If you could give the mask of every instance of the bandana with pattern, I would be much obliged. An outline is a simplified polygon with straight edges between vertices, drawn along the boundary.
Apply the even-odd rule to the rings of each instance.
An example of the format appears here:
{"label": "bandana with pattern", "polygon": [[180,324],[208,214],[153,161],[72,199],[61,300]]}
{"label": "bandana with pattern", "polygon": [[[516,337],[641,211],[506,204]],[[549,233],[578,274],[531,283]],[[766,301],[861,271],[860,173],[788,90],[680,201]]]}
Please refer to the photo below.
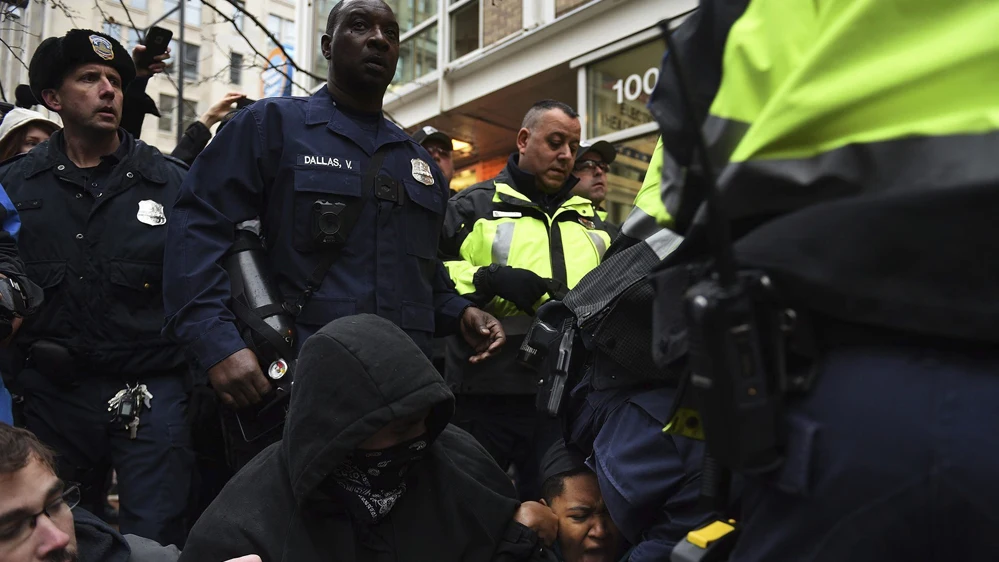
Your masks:
{"label": "bandana with pattern", "polygon": [[334,469],[333,479],[346,494],[350,511],[363,519],[376,522],[388,514],[406,490],[405,477],[413,466],[424,457],[428,446],[426,434],[414,439],[382,450],[358,450]]}

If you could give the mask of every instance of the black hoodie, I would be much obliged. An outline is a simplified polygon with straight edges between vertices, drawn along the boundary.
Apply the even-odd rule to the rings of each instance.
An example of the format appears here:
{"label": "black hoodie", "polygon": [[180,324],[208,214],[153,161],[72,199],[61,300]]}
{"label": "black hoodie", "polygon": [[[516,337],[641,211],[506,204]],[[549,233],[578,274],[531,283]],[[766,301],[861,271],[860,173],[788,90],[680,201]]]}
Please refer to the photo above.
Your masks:
{"label": "black hoodie", "polygon": [[[390,322],[371,314],[337,319],[308,339],[302,347],[290,410],[282,441],[264,450],[234,477],[195,525],[180,561],[214,562],[256,553],[266,562],[453,561],[527,560],[541,555],[536,533],[511,521],[519,503],[510,479],[470,435],[447,424],[453,412],[453,396],[428,359],[404,332]],[[407,475],[407,489],[388,515],[374,524],[360,522],[350,517],[344,505],[321,491],[323,482],[357,445],[395,419],[427,409],[432,408],[426,425],[432,444],[426,457]]]}

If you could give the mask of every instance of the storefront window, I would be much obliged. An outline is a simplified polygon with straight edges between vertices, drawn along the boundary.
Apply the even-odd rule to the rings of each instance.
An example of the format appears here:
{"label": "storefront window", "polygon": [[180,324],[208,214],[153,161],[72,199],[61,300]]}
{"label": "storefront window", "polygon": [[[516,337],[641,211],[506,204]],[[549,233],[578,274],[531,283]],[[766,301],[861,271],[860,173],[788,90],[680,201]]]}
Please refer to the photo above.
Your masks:
{"label": "storefront window", "polygon": [[435,70],[437,61],[437,25],[435,24],[405,40],[400,46],[400,51],[396,73],[390,90],[415,80]]}
{"label": "storefront window", "polygon": [[608,176],[608,194],[604,205],[610,222],[621,225],[632,209],[635,198],[645,179],[658,138],[658,132],[614,144],[617,154],[615,161],[611,164]]}
{"label": "storefront window", "polygon": [[387,0],[387,4],[393,9],[400,27],[400,32],[404,34],[421,23],[436,15],[437,11],[437,4],[436,0]]}
{"label": "storefront window", "polygon": [[661,40],[654,40],[592,64],[587,69],[587,78],[588,138],[599,137],[654,121],[646,105],[658,79],[660,63],[664,50]]}

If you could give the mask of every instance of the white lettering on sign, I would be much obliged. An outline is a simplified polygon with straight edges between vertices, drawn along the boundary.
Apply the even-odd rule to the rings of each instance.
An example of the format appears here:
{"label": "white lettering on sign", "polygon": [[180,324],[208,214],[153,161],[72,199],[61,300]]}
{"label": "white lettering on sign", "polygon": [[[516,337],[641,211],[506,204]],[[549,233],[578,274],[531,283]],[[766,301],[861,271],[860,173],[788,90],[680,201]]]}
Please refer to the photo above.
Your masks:
{"label": "white lettering on sign", "polygon": [[644,75],[632,74],[623,79],[619,79],[612,87],[615,91],[617,95],[617,104],[621,105],[626,101],[636,101],[642,94],[651,95],[659,78],[659,67],[652,67],[647,70]]}

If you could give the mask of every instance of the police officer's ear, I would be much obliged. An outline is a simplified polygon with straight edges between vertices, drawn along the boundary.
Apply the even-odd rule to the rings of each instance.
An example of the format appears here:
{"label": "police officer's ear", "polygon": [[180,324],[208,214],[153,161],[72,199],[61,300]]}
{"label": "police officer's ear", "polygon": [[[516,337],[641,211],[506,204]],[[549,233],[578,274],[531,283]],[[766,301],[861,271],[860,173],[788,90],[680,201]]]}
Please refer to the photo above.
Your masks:
{"label": "police officer's ear", "polygon": [[321,50],[323,57],[327,60],[331,60],[331,49],[332,37],[328,34],[324,34],[321,39]]}
{"label": "police officer's ear", "polygon": [[44,104],[53,111],[57,113],[61,111],[62,106],[60,97],[57,90],[50,88],[42,91],[41,94]]}
{"label": "police officer's ear", "polygon": [[525,153],[527,147],[528,141],[531,135],[531,131],[527,128],[523,128],[518,132],[517,141],[518,152],[522,154]]}

